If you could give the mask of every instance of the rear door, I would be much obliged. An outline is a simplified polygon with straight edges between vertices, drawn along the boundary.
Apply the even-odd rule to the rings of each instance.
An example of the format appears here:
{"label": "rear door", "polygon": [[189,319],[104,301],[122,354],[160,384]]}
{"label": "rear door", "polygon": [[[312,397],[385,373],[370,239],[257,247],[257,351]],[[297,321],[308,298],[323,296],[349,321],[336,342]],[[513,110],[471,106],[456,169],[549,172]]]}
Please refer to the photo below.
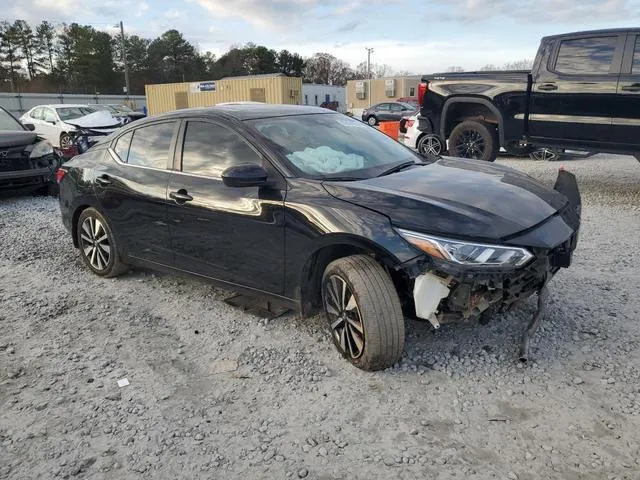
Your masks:
{"label": "rear door", "polygon": [[[236,129],[207,119],[193,119],[186,122],[180,137],[184,139],[182,149],[178,148],[177,161],[182,171],[171,176],[169,187],[170,200],[168,214],[172,243],[177,267],[189,272],[277,294],[282,294],[284,278],[284,207],[285,181],[252,143]],[[255,187],[229,187],[222,182],[221,173],[230,166],[249,163],[262,165],[269,173],[269,186]]]}
{"label": "rear door", "polygon": [[554,140],[571,144],[595,147],[599,144],[611,144],[612,124],[612,108],[615,100],[626,34],[605,33],[598,35],[584,35],[559,39],[554,46],[547,65],[541,65],[533,80],[528,131],[530,136],[534,138]]}
{"label": "rear door", "polygon": [[629,147],[634,150],[640,149],[640,34],[633,33],[628,35],[620,78],[617,91],[618,95],[613,122],[613,132],[612,139],[619,143],[622,148]]}
{"label": "rear door", "polygon": [[113,140],[108,152],[114,162],[106,162],[104,169],[95,172],[97,176],[93,179],[94,189],[102,210],[110,222],[117,240],[128,256],[165,265],[172,265],[173,259],[167,221],[167,189],[178,128],[178,120],[158,122],[131,130]]}

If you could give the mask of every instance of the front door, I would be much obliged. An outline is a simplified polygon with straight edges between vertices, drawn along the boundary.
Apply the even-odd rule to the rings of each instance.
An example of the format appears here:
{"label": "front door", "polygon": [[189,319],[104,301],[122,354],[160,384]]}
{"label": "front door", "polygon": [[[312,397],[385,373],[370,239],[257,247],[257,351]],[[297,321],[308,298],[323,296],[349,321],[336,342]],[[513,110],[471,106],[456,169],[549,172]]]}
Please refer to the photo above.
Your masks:
{"label": "front door", "polygon": [[45,106],[42,111],[42,118],[39,125],[43,137],[50,141],[55,147],[60,147],[60,136],[63,130],[58,121],[57,116],[53,109]]}
{"label": "front door", "polygon": [[167,189],[172,161],[178,123],[177,121],[163,121],[132,130],[115,139],[105,154],[111,156],[113,161],[97,173],[94,183],[94,190],[99,201],[101,209],[109,221],[116,238],[126,255],[164,265],[172,265],[173,261],[167,216]]}
{"label": "front door", "polygon": [[[284,179],[247,139],[231,128],[204,119],[186,121],[181,135],[183,146],[178,151],[180,171],[171,175],[168,189],[170,198],[168,213],[170,230],[176,265],[180,269],[208,277],[277,294],[282,294],[284,275]],[[220,176],[228,166],[255,163],[265,166],[270,175],[267,187],[227,187]]]}
{"label": "front door", "polygon": [[640,35],[630,34],[627,40],[627,45],[617,91],[618,95],[613,121],[613,141],[619,143],[621,148],[629,148],[636,151],[640,148]]}
{"label": "front door", "polygon": [[567,141],[571,144],[593,145],[610,142],[612,130],[612,106],[615,100],[625,35],[608,34],[593,36],[582,36],[563,40],[555,47],[555,51],[550,57],[548,65],[541,65],[537,77],[533,79],[528,131],[531,138]]}

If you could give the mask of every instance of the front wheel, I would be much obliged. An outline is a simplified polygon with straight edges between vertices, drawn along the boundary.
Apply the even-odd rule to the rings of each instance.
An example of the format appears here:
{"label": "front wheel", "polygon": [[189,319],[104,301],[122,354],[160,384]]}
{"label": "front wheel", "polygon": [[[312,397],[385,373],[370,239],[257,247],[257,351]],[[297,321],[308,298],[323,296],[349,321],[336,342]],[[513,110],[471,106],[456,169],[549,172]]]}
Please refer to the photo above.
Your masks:
{"label": "front wheel", "polygon": [[371,257],[366,255],[355,255],[336,260],[328,265],[324,273],[322,283],[322,296],[324,309],[330,328],[333,341],[340,353],[354,365],[364,370],[373,371],[390,367],[400,360],[403,352],[405,336],[403,315],[399,298],[391,279],[384,269]]}
{"label": "front wheel", "polygon": [[367,119],[367,123],[371,126],[373,127],[377,125],[378,122],[375,116],[371,116]]}
{"label": "front wheel", "polygon": [[73,144],[73,140],[71,136],[67,133],[63,133],[60,137],[60,149],[65,150],[72,148]]}
{"label": "front wheel", "polygon": [[438,135],[432,134],[424,134],[418,141],[417,145],[417,149],[420,154],[438,156],[442,154],[444,150],[443,142]]}
{"label": "front wheel", "polygon": [[493,162],[497,157],[499,146],[496,129],[494,125],[484,122],[471,120],[462,122],[455,127],[451,133],[449,139],[449,152],[458,157],[475,159]]}
{"label": "front wheel", "polygon": [[119,275],[127,271],[127,267],[120,259],[115,238],[112,231],[103,215],[94,208],[86,208],[80,215],[77,225],[77,235],[80,254],[83,260],[92,271],[98,275],[109,278]]}

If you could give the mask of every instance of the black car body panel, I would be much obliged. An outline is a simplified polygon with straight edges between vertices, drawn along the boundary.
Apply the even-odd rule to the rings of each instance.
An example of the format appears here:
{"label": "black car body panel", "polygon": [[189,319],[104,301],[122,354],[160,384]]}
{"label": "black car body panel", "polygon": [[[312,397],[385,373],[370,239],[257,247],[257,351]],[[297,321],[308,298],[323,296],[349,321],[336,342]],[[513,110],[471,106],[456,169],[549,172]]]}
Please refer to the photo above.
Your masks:
{"label": "black car body panel", "polygon": [[[118,242],[120,256],[125,263],[189,273],[239,290],[263,293],[298,306],[304,312],[313,311],[306,306],[317,304],[319,279],[329,261],[355,253],[366,253],[376,258],[390,272],[400,295],[410,299],[415,279],[433,270],[451,276],[452,282],[471,284],[476,295],[494,295],[498,285],[506,303],[541,289],[560,267],[568,266],[579,228],[579,215],[566,197],[513,170],[480,162],[446,158],[418,165],[423,159],[372,129],[329,110],[310,107],[251,105],[233,105],[205,109],[185,110],[142,120],[130,125],[63,166],[60,200],[63,223],[71,232],[77,247],[76,222],[82,209],[93,205],[108,221]],[[364,180],[316,179],[299,175],[276,148],[244,120],[296,116],[301,115],[335,115],[341,122],[352,121],[354,125],[393,144],[402,159],[415,158],[417,164],[406,170]],[[218,178],[181,172],[182,157],[190,122],[202,122],[237,133],[259,158],[268,180],[255,186],[231,187]],[[479,270],[437,262],[408,242],[397,228],[461,239],[527,247],[536,259],[519,269]],[[133,132],[133,139],[141,129],[171,121],[176,123],[165,169],[142,167],[124,163],[116,154],[118,140]],[[568,180],[563,186],[569,196],[576,183]]]}
{"label": "black car body panel", "polygon": [[448,158],[444,158],[434,163],[405,170],[393,175],[346,183],[325,184],[329,193],[336,197],[381,213],[389,217],[395,226],[447,236],[487,241],[500,241],[538,224],[553,215],[567,203],[566,198],[556,192],[546,189],[529,177],[510,169],[490,165],[485,162]]}
{"label": "black car body panel", "polygon": [[640,101],[640,29],[616,29],[572,33],[542,38],[532,71],[443,73],[423,76],[422,81],[428,85],[420,109],[420,130],[437,133],[446,140],[455,126],[462,121],[472,119],[485,121],[497,126],[501,146],[521,143],[604,152],[637,154],[640,149]]}
{"label": "black car body panel", "polygon": [[55,173],[60,164],[60,159],[51,147],[45,154],[32,157],[32,152],[43,140],[34,133],[26,129],[18,120],[2,108],[0,112],[9,122],[15,121],[15,130],[0,130],[0,190],[39,187],[55,184]]}

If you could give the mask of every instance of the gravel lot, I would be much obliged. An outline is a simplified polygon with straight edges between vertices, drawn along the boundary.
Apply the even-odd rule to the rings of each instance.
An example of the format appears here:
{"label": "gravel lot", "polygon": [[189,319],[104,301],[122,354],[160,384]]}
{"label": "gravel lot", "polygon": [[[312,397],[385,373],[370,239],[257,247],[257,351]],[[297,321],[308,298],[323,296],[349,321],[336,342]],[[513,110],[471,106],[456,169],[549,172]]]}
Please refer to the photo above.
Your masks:
{"label": "gravel lot", "polygon": [[[194,281],[137,270],[115,280],[99,279],[84,267],[60,221],[56,198],[11,197],[0,201],[0,479],[65,478],[122,479],[142,478],[219,479],[239,478],[378,479],[640,479],[640,254],[640,164],[631,157],[600,156],[564,163],[579,179],[583,194],[583,227],[574,265],[556,276],[551,285],[549,309],[531,347],[533,360],[525,366],[516,362],[518,339],[534,309],[534,300],[484,326],[476,324],[445,326],[436,333],[425,323],[408,321],[406,355],[396,368],[374,374],[359,371],[337,356],[321,317],[303,321],[290,314],[268,323],[223,303],[231,293]],[[552,186],[559,163],[538,163],[525,159],[501,159],[501,163],[521,169]],[[131,384],[120,389],[116,381],[126,377]]]}

